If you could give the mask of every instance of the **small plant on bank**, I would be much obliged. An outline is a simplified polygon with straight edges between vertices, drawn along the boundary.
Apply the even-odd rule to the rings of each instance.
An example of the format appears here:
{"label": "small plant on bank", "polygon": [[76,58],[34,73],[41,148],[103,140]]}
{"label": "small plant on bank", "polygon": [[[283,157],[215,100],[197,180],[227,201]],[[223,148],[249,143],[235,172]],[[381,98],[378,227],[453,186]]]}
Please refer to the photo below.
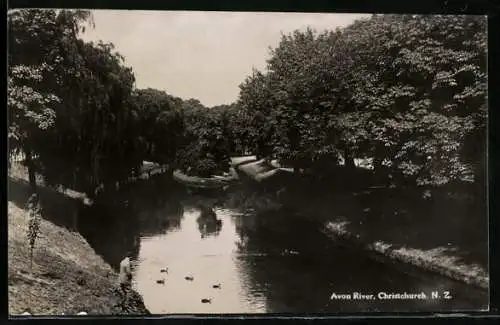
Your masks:
{"label": "small plant on bank", "polygon": [[40,231],[41,215],[42,213],[38,195],[36,193],[31,195],[26,205],[27,209],[29,213],[29,223],[27,235],[29,247],[30,247],[30,271],[32,271],[33,261],[33,257],[36,240],[39,236]]}

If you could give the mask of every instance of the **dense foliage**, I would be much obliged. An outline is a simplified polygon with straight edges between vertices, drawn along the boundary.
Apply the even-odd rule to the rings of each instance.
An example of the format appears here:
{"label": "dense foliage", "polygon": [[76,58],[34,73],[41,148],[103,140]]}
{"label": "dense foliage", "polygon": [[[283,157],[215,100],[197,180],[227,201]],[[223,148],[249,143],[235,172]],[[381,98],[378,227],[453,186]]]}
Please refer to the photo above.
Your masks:
{"label": "dense foliage", "polygon": [[[132,70],[123,66],[123,58],[114,52],[111,44],[96,44],[84,42],[77,37],[91,17],[88,11],[20,10],[9,13],[9,93],[19,95],[9,97],[9,107],[10,127],[12,131],[10,148],[24,151],[31,176],[36,167],[50,184],[61,184],[83,190],[90,195],[99,184],[115,182],[128,172],[128,153],[122,145],[128,111],[121,109],[130,94],[134,81]],[[36,165],[29,162],[36,156]]]}
{"label": "dense foliage", "polygon": [[255,71],[243,81],[237,103],[208,108],[195,99],[183,100],[160,90],[134,88],[134,74],[111,44],[84,42],[79,36],[92,21],[89,11],[73,10],[16,10],[8,14],[9,39],[8,78],[9,148],[11,153],[24,152],[29,170],[30,182],[36,191],[35,170],[42,175],[48,184],[67,186],[94,196],[99,188],[113,187],[137,172],[145,160],[168,165],[198,176],[208,176],[227,171],[229,156],[249,154],[276,158],[282,163],[316,175],[355,170],[354,158],[373,158],[374,174],[394,183],[438,185],[456,181],[484,181],[486,116],[486,22],[484,17],[425,15],[375,15],[340,29],[318,33],[310,29],[283,36],[278,46],[271,50],[266,71]]}
{"label": "dense foliage", "polygon": [[229,124],[229,113],[230,107],[226,106],[219,106],[211,108],[206,108],[196,100],[189,100],[184,103],[184,109],[185,131],[183,137],[183,148],[179,151],[177,160],[180,168],[193,175],[206,177],[227,171],[229,167],[228,163],[232,147],[232,136]]}
{"label": "dense foliage", "polygon": [[165,92],[153,89],[145,89],[141,90],[136,90],[133,95],[131,109],[134,116],[129,135],[136,140],[136,149],[140,152],[139,157],[144,158],[149,161],[155,161],[161,164],[171,164],[174,160],[177,150],[181,144],[181,136],[184,129],[184,124],[182,112],[182,100],[169,95]]}
{"label": "dense foliage", "polygon": [[484,17],[473,16],[405,15],[374,15],[370,19],[360,20],[342,30],[328,31],[318,34],[310,29],[283,36],[277,48],[272,50],[266,73],[256,71],[241,85],[240,104],[252,118],[248,132],[258,153],[264,156],[273,156],[298,168],[321,168],[321,174],[331,170],[343,159],[346,168],[353,167],[352,158],[372,158],[376,174],[386,173],[401,182],[434,185],[444,184],[456,180],[471,180],[484,174],[486,107],[486,22]]}

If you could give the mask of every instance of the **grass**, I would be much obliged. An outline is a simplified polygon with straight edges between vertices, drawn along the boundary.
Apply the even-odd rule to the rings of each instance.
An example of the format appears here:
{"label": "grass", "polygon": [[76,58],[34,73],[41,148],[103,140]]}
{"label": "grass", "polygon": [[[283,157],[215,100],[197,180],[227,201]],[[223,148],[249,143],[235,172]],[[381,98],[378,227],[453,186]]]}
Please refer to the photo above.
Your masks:
{"label": "grass", "polygon": [[119,297],[112,292],[115,287],[116,276],[112,270],[91,248],[81,236],[44,220],[41,224],[41,231],[35,247],[32,273],[30,269],[29,249],[26,239],[28,217],[27,212],[9,201],[8,206],[8,274],[9,314],[20,314],[26,311],[38,315],[48,315],[75,314],[81,311],[85,311],[89,314],[115,314],[120,312],[115,306],[119,304]]}
{"label": "grass", "polygon": [[302,209],[307,215],[312,214],[320,218],[330,233],[338,237],[357,242],[366,249],[386,256],[391,259],[417,266],[481,288],[488,288],[488,223],[485,205],[482,207],[470,199],[471,195],[452,195],[448,193],[434,194],[431,200],[422,199],[418,191],[400,189],[396,190],[387,190],[367,191],[363,193],[345,193],[341,199],[321,197],[310,198],[307,205],[303,204]]}
{"label": "grass", "polygon": [[10,176],[17,181],[10,182],[8,200],[8,289],[9,315],[21,314],[26,311],[33,315],[74,315],[82,311],[90,315],[147,314],[140,295],[132,291],[124,298],[118,291],[118,277],[111,267],[96,253],[85,239],[77,232],[70,230],[72,222],[64,219],[71,219],[69,209],[78,199],[47,188],[39,188],[42,195],[42,209],[44,200],[55,204],[57,209],[61,210],[58,214],[61,220],[41,220],[39,236],[35,244],[32,269],[30,269],[29,247],[27,236],[29,214],[24,208],[25,195],[21,189],[13,185],[27,177],[19,167]]}
{"label": "grass", "polygon": [[354,235],[346,229],[349,223],[344,221],[342,222],[327,222],[324,232],[329,236],[334,236],[348,242],[353,245],[361,247],[368,251],[376,253],[384,256],[388,259],[405,263],[446,276],[453,279],[477,286],[484,289],[488,289],[489,279],[486,270],[477,264],[466,264],[459,256],[453,256],[456,249],[445,247],[437,247],[425,250],[405,246],[399,247],[394,247],[394,245],[380,241],[376,241],[372,243],[367,243],[358,235]]}
{"label": "grass", "polygon": [[[22,165],[23,164],[17,163],[13,163],[9,171],[9,175],[13,180],[28,181],[28,175],[27,168]],[[53,190],[64,195],[69,198],[80,200],[86,205],[90,205],[91,201],[85,194],[69,189],[58,188]],[[39,175],[36,175],[37,184],[43,188],[45,186],[43,178]]]}

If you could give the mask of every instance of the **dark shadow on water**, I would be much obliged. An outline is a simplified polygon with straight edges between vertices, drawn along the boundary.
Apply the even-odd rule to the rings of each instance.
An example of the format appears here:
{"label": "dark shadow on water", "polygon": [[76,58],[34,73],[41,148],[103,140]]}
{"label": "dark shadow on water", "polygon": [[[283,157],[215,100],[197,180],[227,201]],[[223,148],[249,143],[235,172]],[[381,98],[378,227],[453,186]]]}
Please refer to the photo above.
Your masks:
{"label": "dark shadow on water", "polygon": [[[273,213],[272,215],[248,215],[240,217],[234,224],[240,237],[238,264],[249,291],[266,297],[267,312],[348,312],[371,311],[409,311],[478,309],[487,306],[488,298],[487,293],[470,286],[442,277],[423,272],[418,275],[405,273],[389,264],[382,264],[371,259],[364,252],[338,246],[319,233],[317,221],[304,219],[292,214]],[[332,302],[329,298],[333,292],[352,294],[355,290],[365,294],[383,292],[409,293],[430,292],[435,290],[452,290],[455,294],[456,299],[446,302],[412,300],[398,301],[354,301],[338,300]]]}
{"label": "dark shadow on water", "polygon": [[[50,188],[39,188],[40,198],[43,210],[43,218],[57,225],[80,233],[97,253],[117,271],[120,261],[129,253],[134,260],[139,254],[141,236],[153,236],[179,227],[183,214],[183,208],[180,202],[184,192],[173,183],[168,181],[150,181],[141,181],[115,193],[106,193],[91,206],[85,206],[81,200],[70,198]],[[8,178],[8,199],[19,207],[24,208],[30,194],[30,188],[28,183],[22,180]]]}
{"label": "dark shadow on water", "polygon": [[95,250],[109,263],[115,268],[118,268],[120,261],[131,251],[131,260],[136,260],[139,254],[141,236],[152,236],[174,230],[179,228],[183,215],[183,209],[177,187],[171,182],[155,182],[149,181],[141,182],[121,191],[111,199],[99,201],[92,207],[81,212],[80,217],[81,222],[79,229]]}
{"label": "dark shadow on water", "polygon": [[[225,219],[224,232],[229,227],[235,227],[239,242],[236,257],[239,276],[248,290],[249,299],[254,295],[265,296],[267,312],[337,312],[413,310],[445,310],[466,308],[475,309],[483,306],[489,298],[471,287],[444,278],[425,275],[418,277],[400,272],[393,266],[373,261],[362,252],[337,246],[318,231],[323,220],[300,216],[289,212],[250,213]],[[220,200],[191,197],[186,198],[182,190],[172,182],[159,178],[149,181],[139,182],[116,193],[107,193],[89,207],[49,189],[41,189],[40,195],[46,219],[60,226],[80,232],[96,252],[116,270],[126,254],[131,251],[133,260],[139,255],[141,237],[160,235],[179,230],[183,216],[183,206],[191,206],[202,201],[209,206],[219,205]],[[370,223],[369,228],[381,231],[389,225],[395,225],[393,232],[400,232],[402,242],[411,229],[411,218],[403,216],[399,218],[375,219],[380,215],[408,208],[409,204],[403,204],[410,199],[394,193],[380,196],[364,196],[345,195],[345,201],[332,198],[330,204],[321,206],[312,194],[296,202],[327,210],[328,214],[344,214],[351,222],[360,221]],[[357,291],[364,293],[376,293],[380,291],[414,292],[435,290],[451,290],[457,298],[436,307],[436,302],[406,301],[377,302],[363,301],[330,301],[329,297],[333,292],[346,293]],[[22,208],[29,196],[29,186],[25,181],[9,180],[9,199]],[[223,226],[217,215],[197,219],[201,236],[216,236]],[[415,224],[423,229],[437,214],[423,215]],[[464,206],[458,206],[454,211],[460,220],[464,215]],[[418,210],[418,204],[413,204],[412,215],[417,216],[428,210]],[[439,230],[428,229],[429,236],[434,236]],[[450,222],[449,229],[455,229],[461,226]],[[460,227],[473,227],[472,223],[466,223]],[[369,206],[373,215],[364,211]],[[387,197],[394,197],[393,201],[387,201]],[[467,235],[466,228],[462,234]]]}
{"label": "dark shadow on water", "polygon": [[[484,193],[480,193],[472,185],[451,185],[434,190],[428,198],[424,197],[425,188],[393,188],[383,187],[352,191],[347,191],[341,188],[326,190],[327,185],[317,186],[318,190],[304,184],[299,184],[287,192],[283,202],[294,211],[305,211],[305,215],[327,221],[344,221],[348,223],[346,228],[350,233],[358,234],[368,242],[382,241],[393,244],[395,248],[403,246],[424,250],[439,248],[449,249],[453,256],[459,255],[466,263],[476,263],[486,269],[488,268],[488,229],[487,202]],[[337,186],[332,182],[331,187]],[[458,252],[452,250],[458,248]]]}

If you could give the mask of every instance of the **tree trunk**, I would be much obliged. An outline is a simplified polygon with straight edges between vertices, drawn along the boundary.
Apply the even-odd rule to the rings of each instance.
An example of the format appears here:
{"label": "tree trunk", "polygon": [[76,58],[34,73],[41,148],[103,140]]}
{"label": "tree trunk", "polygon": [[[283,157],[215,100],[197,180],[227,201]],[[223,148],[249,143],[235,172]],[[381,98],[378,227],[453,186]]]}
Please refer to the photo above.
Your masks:
{"label": "tree trunk", "polygon": [[355,168],[354,157],[353,157],[350,149],[346,147],[344,150],[344,164],[345,168],[349,170],[353,170]]}
{"label": "tree trunk", "polygon": [[384,180],[385,176],[383,170],[383,165],[382,165],[384,158],[383,152],[383,148],[377,147],[375,151],[374,157],[373,160],[373,171],[374,179],[373,179],[377,185],[381,185],[379,183],[386,181]]}
{"label": "tree trunk", "polygon": [[28,173],[29,183],[32,193],[37,193],[36,175],[35,170],[34,161],[33,163],[32,153],[30,149],[26,149],[25,152],[25,159],[28,170]]}
{"label": "tree trunk", "polygon": [[77,180],[76,182],[77,178],[76,172],[77,171],[73,170],[72,175],[72,189],[76,190],[77,192],[79,189],[77,185]]}
{"label": "tree trunk", "polygon": [[384,157],[379,156],[375,156],[373,160],[373,164],[374,170],[375,173],[379,172],[382,166],[383,158]]}

